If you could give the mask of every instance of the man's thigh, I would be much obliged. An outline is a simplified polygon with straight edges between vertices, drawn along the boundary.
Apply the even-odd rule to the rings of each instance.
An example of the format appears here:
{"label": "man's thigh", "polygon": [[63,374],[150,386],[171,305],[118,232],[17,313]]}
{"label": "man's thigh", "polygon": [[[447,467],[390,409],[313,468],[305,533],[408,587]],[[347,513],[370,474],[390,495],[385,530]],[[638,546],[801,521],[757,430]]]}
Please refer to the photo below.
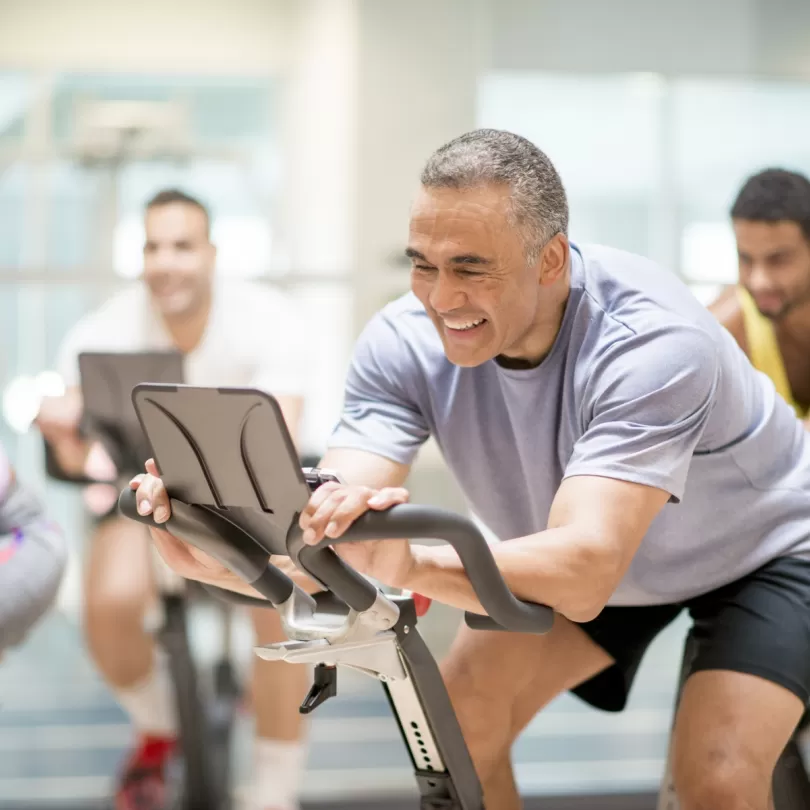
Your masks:
{"label": "man's thigh", "polygon": [[544,635],[482,631],[474,631],[463,624],[442,666],[442,672],[461,726],[472,750],[485,744],[493,756],[507,748],[541,708],[561,693],[592,677],[612,664],[613,659],[576,625],[561,616],[556,616],[553,630]]}
{"label": "man's thigh", "polygon": [[138,606],[144,605],[154,597],[154,563],[149,534],[142,525],[120,516],[110,516],[96,523],[87,551],[86,570],[86,583],[87,595],[91,602],[98,600],[103,604],[107,603]]}

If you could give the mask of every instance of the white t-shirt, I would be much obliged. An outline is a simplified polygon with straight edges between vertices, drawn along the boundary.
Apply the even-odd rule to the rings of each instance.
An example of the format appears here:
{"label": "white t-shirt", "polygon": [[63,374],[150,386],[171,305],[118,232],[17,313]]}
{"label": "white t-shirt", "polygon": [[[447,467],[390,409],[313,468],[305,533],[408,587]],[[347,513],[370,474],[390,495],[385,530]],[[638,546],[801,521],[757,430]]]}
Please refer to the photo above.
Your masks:
{"label": "white t-shirt", "polygon": [[[207,329],[197,347],[185,357],[184,369],[185,383],[200,386],[237,386],[258,388],[278,396],[303,396],[305,391],[305,363],[299,351],[291,348],[301,344],[294,340],[295,331],[302,327],[289,298],[280,291],[252,282],[215,283]],[[78,355],[84,351],[129,352],[172,349],[172,341],[160,317],[152,308],[146,288],[140,283],[135,283],[116,294],[83,318],[69,331],[58,352],[57,369],[69,388],[79,384]]]}

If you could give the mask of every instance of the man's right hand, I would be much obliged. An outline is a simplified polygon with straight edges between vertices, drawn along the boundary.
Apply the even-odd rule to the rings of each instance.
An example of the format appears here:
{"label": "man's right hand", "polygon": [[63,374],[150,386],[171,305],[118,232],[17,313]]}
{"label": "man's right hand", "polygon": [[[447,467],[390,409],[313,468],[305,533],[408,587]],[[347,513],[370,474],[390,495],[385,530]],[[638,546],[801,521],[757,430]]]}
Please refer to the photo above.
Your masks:
{"label": "man's right hand", "polygon": [[[180,576],[251,596],[258,596],[252,587],[212,557],[163,529],[150,526],[150,532],[156,548],[165,562]],[[155,523],[165,524],[171,516],[170,499],[154,462],[151,458],[146,464],[147,473],[136,476],[130,483],[130,487],[136,490],[136,501],[138,513],[142,515],[153,515]],[[309,592],[318,591],[320,587],[299,570],[289,558],[271,556],[270,561],[300,586]]]}

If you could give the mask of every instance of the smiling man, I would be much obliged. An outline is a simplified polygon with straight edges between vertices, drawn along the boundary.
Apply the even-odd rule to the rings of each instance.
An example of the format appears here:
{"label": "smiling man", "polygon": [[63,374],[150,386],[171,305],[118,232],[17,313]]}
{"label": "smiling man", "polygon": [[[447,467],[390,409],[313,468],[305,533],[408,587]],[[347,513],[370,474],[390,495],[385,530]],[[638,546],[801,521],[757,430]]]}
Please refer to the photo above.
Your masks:
{"label": "smiling man", "polygon": [[[74,326],[60,349],[58,365],[69,389],[64,397],[44,401],[37,423],[63,469],[70,474],[82,474],[88,463],[88,447],[78,431],[82,408],[77,357],[82,351],[129,352],[176,349],[184,354],[185,382],[195,385],[250,386],[263,388],[277,395],[292,435],[297,433],[303,408],[304,381],[299,357],[284,348],[298,324],[287,296],[266,286],[216,279],[216,246],[211,242],[209,213],[200,201],[178,190],[167,189],[154,196],[145,206],[142,280],[122,290]],[[155,597],[148,535],[142,528],[120,517],[114,508],[98,522],[89,545],[85,602],[85,628],[90,654],[131,719],[139,741],[124,768],[116,791],[115,810],[162,810],[165,800],[165,766],[178,735],[167,663],[144,626],[144,614]],[[254,660],[254,702],[257,733],[253,784],[249,788],[245,810],[293,810],[297,805],[297,795],[305,764],[303,728],[296,704],[306,692],[308,676],[306,669]],[[254,610],[251,617],[260,644],[283,639],[278,614],[271,610]]]}
{"label": "smiling man", "polygon": [[[521,807],[510,762],[510,746],[536,713],[567,689],[597,707],[622,710],[640,660],[651,640],[683,610],[691,613],[699,648],[685,688],[676,724],[675,777],[682,810],[768,810],[774,766],[810,696],[810,441],[794,413],[750,364],[729,335],[674,275],[641,258],[609,247],[573,245],[567,237],[568,209],[562,182],[548,158],[530,142],[510,133],[482,129],[462,136],[439,149],[427,162],[411,216],[408,254],[412,262],[412,291],[373,317],[356,346],[346,385],[344,410],[321,465],[340,471],[347,485],[327,484],[315,492],[300,521],[308,544],[339,535],[362,513],[408,500],[403,484],[419,447],[433,434],[474,511],[504,541],[492,549],[504,578],[518,597],[552,606],[559,616],[547,636],[475,631],[462,627],[442,670],[485,790],[487,807],[510,810]],[[398,539],[339,546],[338,553],[370,577],[465,609],[482,610],[456,554],[446,547],[414,546]],[[165,558],[185,574],[235,588],[234,578],[163,531],[152,532]],[[153,474],[133,481],[142,513],[169,511],[165,488]]]}
{"label": "smiling man", "polygon": [[801,174],[780,169],[768,169],[749,178],[740,191],[731,211],[739,259],[739,284],[725,291],[711,309],[732,334],[758,370],[768,375],[780,393],[810,428],[810,180]]}

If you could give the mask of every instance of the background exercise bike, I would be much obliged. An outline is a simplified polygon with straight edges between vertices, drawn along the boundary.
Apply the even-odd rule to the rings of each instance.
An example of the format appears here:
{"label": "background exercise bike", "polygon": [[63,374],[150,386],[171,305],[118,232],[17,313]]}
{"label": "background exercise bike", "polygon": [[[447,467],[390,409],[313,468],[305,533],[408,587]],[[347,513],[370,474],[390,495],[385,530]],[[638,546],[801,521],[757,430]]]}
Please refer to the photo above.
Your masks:
{"label": "background exercise bike", "polygon": [[[153,631],[159,644],[166,654],[174,688],[179,728],[181,774],[172,783],[172,810],[230,810],[232,805],[230,764],[232,731],[241,693],[230,655],[232,623],[232,606],[220,600],[214,601],[221,624],[220,652],[211,669],[201,667],[193,656],[189,635],[189,605],[194,596],[211,597],[196,583],[189,583],[171,571],[155,552],[154,573],[159,595],[159,619]],[[151,454],[132,405],[131,392],[133,386],[144,380],[181,382],[183,378],[183,355],[175,352],[111,353],[87,352],[79,356],[80,381],[83,400],[83,412],[80,430],[87,439],[101,443],[118,471],[117,480],[108,482],[120,489],[136,474],[143,471],[145,461]],[[101,483],[95,478],[70,476],[61,469],[46,442],[46,466],[49,476],[65,482],[88,485]]]}

